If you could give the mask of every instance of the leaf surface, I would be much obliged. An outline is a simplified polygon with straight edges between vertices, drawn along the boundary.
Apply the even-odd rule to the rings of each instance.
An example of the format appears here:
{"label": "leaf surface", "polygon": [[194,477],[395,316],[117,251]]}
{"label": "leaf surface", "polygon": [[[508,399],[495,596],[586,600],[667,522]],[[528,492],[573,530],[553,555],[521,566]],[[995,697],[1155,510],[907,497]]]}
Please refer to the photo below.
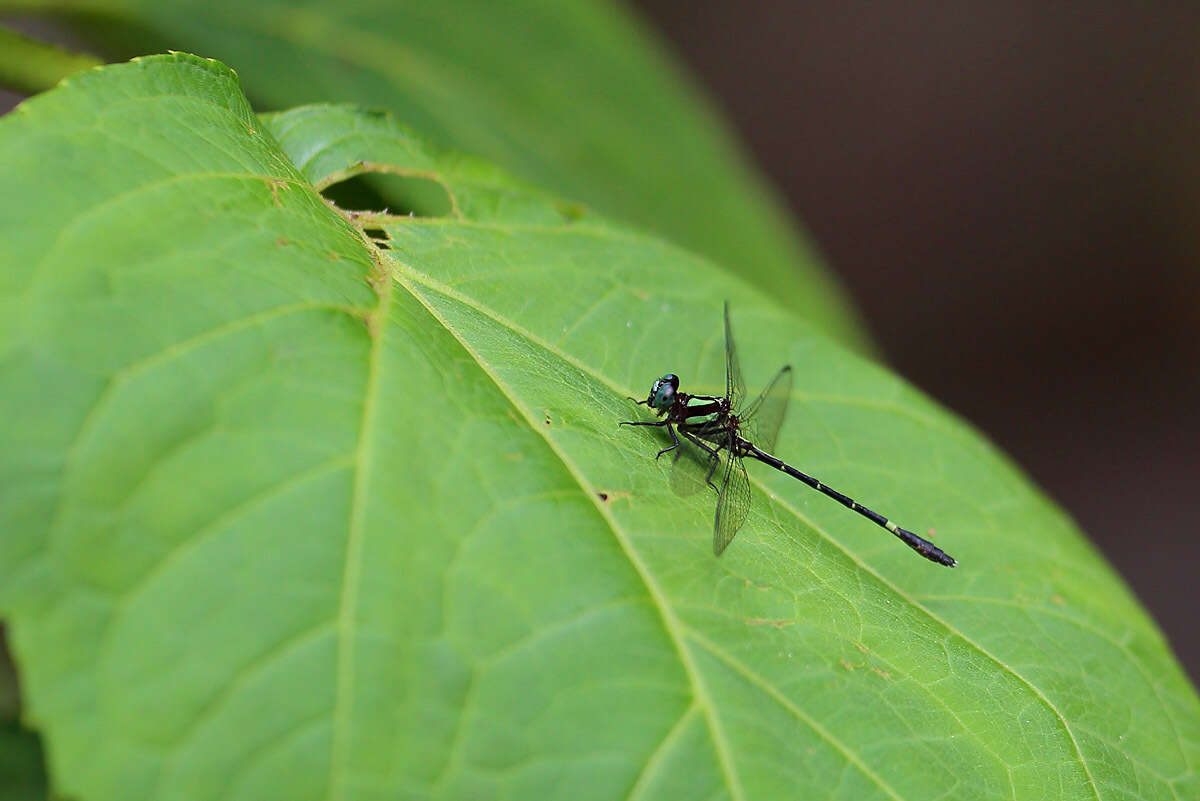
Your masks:
{"label": "leaf surface", "polygon": [[[1073,525],[972,431],[888,373],[843,350],[744,281],[683,250],[566,205],[473,159],[435,150],[386,115],[320,105],[257,119],[227,68],[175,54],[79,75],[0,120],[0,167],[13,190],[0,201],[0,419],[0,505],[0,602],[22,678],[26,720],[44,733],[56,788],[75,799],[537,798],[1176,799],[1196,797],[1200,705],[1153,624]],[[777,453],[944,546],[961,564],[953,571],[925,563],[878,529],[783,475],[752,464],[755,509],[722,559],[710,555],[711,498],[673,495],[658,432],[615,425],[645,411],[626,400],[668,370],[698,393],[723,387],[721,300],[730,299],[751,393],[787,361],[797,377]],[[441,217],[336,210],[317,191],[367,170],[401,180],[435,181],[449,200]]]}
{"label": "leaf surface", "polygon": [[[56,14],[80,14],[80,36],[105,42],[123,58],[173,48],[205,53],[238,69],[257,109],[278,109],[313,102],[352,102],[388,109],[436,141],[487,158],[519,176],[703,254],[776,296],[815,326],[863,350],[867,341],[841,294],[772,191],[706,101],[652,35],[621,4],[602,0],[483,2],[476,0],[335,2],[197,0],[55,0],[44,4]],[[42,6],[42,0],[16,0],[21,8]]]}

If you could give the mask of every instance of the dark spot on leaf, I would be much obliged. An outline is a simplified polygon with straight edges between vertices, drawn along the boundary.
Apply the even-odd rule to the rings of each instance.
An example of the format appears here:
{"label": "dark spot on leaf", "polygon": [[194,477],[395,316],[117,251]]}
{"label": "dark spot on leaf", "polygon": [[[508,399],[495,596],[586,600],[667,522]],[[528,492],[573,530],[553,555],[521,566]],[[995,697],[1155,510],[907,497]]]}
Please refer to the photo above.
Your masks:
{"label": "dark spot on leaf", "polygon": [[275,244],[279,247],[286,247],[290,245],[290,241],[284,237],[280,237],[276,239]]}
{"label": "dark spot on leaf", "polygon": [[557,213],[562,217],[564,223],[570,224],[582,219],[586,214],[586,208],[581,204],[562,201],[557,201],[555,205]]}
{"label": "dark spot on leaf", "polygon": [[598,497],[603,501],[608,501],[609,497],[607,493],[601,491],[597,493]]}
{"label": "dark spot on leaf", "polygon": [[450,193],[442,183],[430,177],[405,175],[382,171],[369,170],[328,186],[321,194],[341,209],[385,213],[396,216],[441,217],[449,215],[454,208]]}

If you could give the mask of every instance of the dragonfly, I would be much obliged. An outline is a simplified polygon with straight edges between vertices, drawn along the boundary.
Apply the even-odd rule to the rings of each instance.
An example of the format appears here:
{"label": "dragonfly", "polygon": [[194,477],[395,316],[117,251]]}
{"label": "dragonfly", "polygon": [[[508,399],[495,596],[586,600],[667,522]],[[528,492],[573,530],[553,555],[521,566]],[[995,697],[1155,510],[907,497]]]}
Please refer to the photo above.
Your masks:
{"label": "dragonfly", "polygon": [[635,404],[646,406],[661,419],[650,421],[623,421],[620,425],[664,427],[673,443],[658,452],[656,459],[671,452],[676,462],[684,448],[692,448],[691,453],[708,469],[704,482],[718,494],[713,527],[713,552],[720,557],[745,521],[751,504],[751,490],[744,461],[751,458],[789,475],[887,530],[924,558],[953,568],[957,561],[929,541],[895,523],[771,454],[785,415],[793,381],[791,366],[783,366],[762,392],[748,406],[743,404],[746,392],[732,330],[728,302],[724,307],[726,387],[724,396],[691,394],[679,391],[679,377],[671,372],[654,381],[647,398]]}

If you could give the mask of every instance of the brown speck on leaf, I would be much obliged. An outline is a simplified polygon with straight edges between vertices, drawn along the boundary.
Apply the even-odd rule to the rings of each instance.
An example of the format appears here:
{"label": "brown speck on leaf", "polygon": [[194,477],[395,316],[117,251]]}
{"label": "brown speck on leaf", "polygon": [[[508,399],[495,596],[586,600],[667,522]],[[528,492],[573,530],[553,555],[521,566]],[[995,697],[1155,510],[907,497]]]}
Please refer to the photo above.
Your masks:
{"label": "brown speck on leaf", "polygon": [[274,205],[280,206],[279,190],[285,186],[286,182],[280,179],[270,178],[266,180],[266,182],[271,191]]}
{"label": "brown speck on leaf", "polygon": [[770,591],[775,588],[769,586],[756,584],[746,577],[743,580],[746,587],[761,591]]}
{"label": "brown speck on leaf", "polygon": [[745,621],[748,625],[757,626],[770,626],[781,629],[794,623],[794,620],[782,619],[752,618],[746,618]]}
{"label": "brown speck on leaf", "polygon": [[1065,599],[1056,594],[1050,597],[1051,602],[1057,605],[1061,606],[1065,605]]}
{"label": "brown speck on leaf", "polygon": [[606,493],[602,491],[597,493],[598,497],[603,501],[607,502],[610,496]]}
{"label": "brown speck on leaf", "polygon": [[376,263],[374,268],[368,272],[366,277],[368,283],[377,294],[382,295],[388,287],[391,278],[384,267],[380,264]]}
{"label": "brown speck on leaf", "polygon": [[839,661],[843,668],[848,671],[852,671],[856,668],[853,664],[844,659],[840,659]]}
{"label": "brown speck on leaf", "polygon": [[858,649],[863,653],[870,653],[869,648],[864,644],[860,642],[855,644]]}
{"label": "brown speck on leaf", "polygon": [[292,243],[286,237],[280,237],[276,239],[275,244],[279,247],[286,247]]}
{"label": "brown speck on leaf", "polygon": [[887,681],[890,679],[890,673],[875,666],[872,666],[871,670]]}

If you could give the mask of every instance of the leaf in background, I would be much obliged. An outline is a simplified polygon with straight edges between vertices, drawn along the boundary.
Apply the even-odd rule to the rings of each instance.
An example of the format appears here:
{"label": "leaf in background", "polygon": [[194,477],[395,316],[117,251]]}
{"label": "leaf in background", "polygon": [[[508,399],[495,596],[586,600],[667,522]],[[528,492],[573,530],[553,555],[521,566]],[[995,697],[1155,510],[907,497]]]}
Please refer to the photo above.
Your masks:
{"label": "leaf in background", "polygon": [[[78,800],[138,798],[884,798],[1194,798],[1200,705],[1155,627],[1075,529],[976,435],[890,375],[839,348],[748,286],[689,253],[566,206],[470,158],[436,152],[385,115],[321,106],[255,119],[229,70],[178,54],[80,75],[0,121],[0,168],[10,181],[0,209],[0,416],[15,423],[0,432],[0,600],[22,675],[28,721],[44,732],[57,788]],[[751,387],[787,360],[797,371],[792,413],[779,439],[778,453],[907,525],[929,527],[962,565],[953,571],[927,564],[873,526],[787,478],[754,465],[755,511],[722,559],[710,556],[711,500],[672,495],[655,432],[616,428],[640,410],[624,399],[670,369],[696,390],[721,386],[721,299],[730,298]],[[401,217],[333,210],[315,190],[367,170],[391,176],[443,216]]]}
{"label": "leaf in background", "polygon": [[[816,327],[862,350],[869,347],[845,300],[766,182],[754,169],[718,117],[652,35],[620,4],[601,0],[490,2],[447,0],[440,2],[297,2],[278,0],[248,4],[231,0],[55,1],[44,4],[52,12],[81,14],[80,35],[89,40],[104,39],[121,58],[170,49],[205,53],[236,67],[257,109],[276,109],[325,100],[384,107],[440,143],[484,157],[535,183],[702,253],[773,295]],[[18,8],[39,8],[39,0],[18,0]]]}

